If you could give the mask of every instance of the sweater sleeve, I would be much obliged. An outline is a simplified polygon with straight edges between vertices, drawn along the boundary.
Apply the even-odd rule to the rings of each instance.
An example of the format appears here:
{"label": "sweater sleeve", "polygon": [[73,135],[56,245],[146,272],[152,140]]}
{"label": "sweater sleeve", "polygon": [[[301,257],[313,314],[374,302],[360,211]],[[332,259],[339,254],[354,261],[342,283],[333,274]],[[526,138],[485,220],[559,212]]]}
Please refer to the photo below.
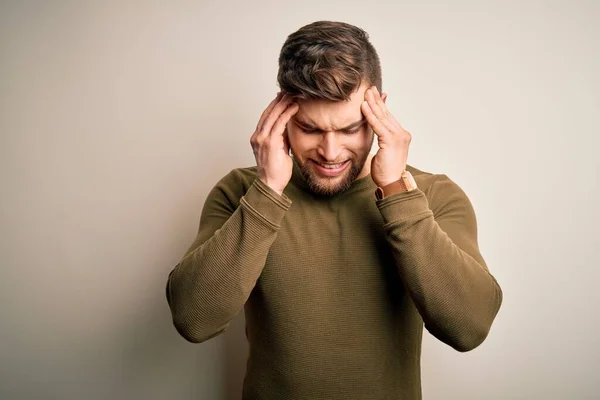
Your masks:
{"label": "sweater sleeve", "polygon": [[233,171],[215,186],[207,197],[202,212],[197,237],[187,252],[169,275],[166,288],[167,301],[171,310],[174,325],[179,333],[187,340],[194,343],[202,342],[216,336],[225,331],[233,317],[240,312],[254,287],[264,267],[269,250],[277,235],[280,224],[292,201],[285,195],[280,196],[257,178],[244,193],[239,193],[241,186]]}
{"label": "sweater sleeve", "polygon": [[376,202],[384,219],[386,236],[391,246],[398,269],[406,288],[423,319],[426,329],[439,340],[462,352],[474,349],[485,340],[502,303],[503,293],[495,278],[491,275],[478,247],[476,217],[471,203],[462,189],[445,175],[438,175],[432,184],[430,198],[433,205],[431,209],[425,193],[421,189],[395,194]]}

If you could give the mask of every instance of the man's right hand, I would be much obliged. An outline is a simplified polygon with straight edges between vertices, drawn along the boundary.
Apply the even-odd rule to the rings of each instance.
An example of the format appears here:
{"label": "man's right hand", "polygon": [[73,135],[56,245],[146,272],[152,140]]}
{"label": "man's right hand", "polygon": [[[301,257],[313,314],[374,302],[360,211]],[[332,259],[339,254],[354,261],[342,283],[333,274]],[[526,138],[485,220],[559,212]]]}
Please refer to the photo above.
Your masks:
{"label": "man's right hand", "polygon": [[290,147],[286,132],[286,125],[290,119],[300,108],[290,96],[279,93],[262,114],[255,131],[250,140],[251,145],[256,159],[258,178],[264,183],[281,195],[292,176],[293,161],[289,153]]}

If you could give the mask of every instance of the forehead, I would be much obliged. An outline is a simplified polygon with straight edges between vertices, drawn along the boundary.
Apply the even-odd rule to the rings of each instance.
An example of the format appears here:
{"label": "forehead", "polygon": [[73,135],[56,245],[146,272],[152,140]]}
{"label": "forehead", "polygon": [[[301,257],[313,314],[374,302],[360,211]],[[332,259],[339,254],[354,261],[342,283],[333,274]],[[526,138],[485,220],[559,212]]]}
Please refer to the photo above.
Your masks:
{"label": "forehead", "polygon": [[294,117],[297,121],[316,126],[323,129],[336,129],[358,121],[363,118],[360,107],[364,97],[366,86],[361,86],[358,90],[353,93],[348,101],[332,101],[319,99],[317,100],[298,100],[299,109]]}

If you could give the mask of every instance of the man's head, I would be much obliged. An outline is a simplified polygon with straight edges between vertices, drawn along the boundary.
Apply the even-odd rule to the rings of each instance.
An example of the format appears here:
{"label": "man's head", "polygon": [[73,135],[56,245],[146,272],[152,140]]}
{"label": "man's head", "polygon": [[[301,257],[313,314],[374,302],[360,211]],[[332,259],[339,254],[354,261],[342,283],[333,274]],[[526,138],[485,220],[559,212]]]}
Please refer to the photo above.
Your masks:
{"label": "man's head", "polygon": [[291,149],[311,189],[317,194],[334,195],[347,189],[354,180],[363,175],[368,167],[365,163],[373,143],[373,133],[360,110],[366,88],[375,85],[381,92],[381,70],[378,55],[368,39],[367,33],[358,27],[339,22],[319,21],[303,27],[289,36],[283,46],[279,58],[278,82],[281,90],[296,98],[300,108],[287,125],[286,130]]}

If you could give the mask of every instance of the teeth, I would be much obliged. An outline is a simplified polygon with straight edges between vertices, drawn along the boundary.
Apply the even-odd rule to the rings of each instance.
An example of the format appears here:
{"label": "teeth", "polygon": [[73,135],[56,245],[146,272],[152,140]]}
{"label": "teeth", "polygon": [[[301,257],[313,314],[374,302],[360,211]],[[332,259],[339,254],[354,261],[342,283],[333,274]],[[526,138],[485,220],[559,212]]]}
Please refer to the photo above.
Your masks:
{"label": "teeth", "polygon": [[320,164],[321,166],[327,169],[336,169],[342,166],[345,163],[340,163],[336,164],[331,164],[323,165],[325,164]]}

